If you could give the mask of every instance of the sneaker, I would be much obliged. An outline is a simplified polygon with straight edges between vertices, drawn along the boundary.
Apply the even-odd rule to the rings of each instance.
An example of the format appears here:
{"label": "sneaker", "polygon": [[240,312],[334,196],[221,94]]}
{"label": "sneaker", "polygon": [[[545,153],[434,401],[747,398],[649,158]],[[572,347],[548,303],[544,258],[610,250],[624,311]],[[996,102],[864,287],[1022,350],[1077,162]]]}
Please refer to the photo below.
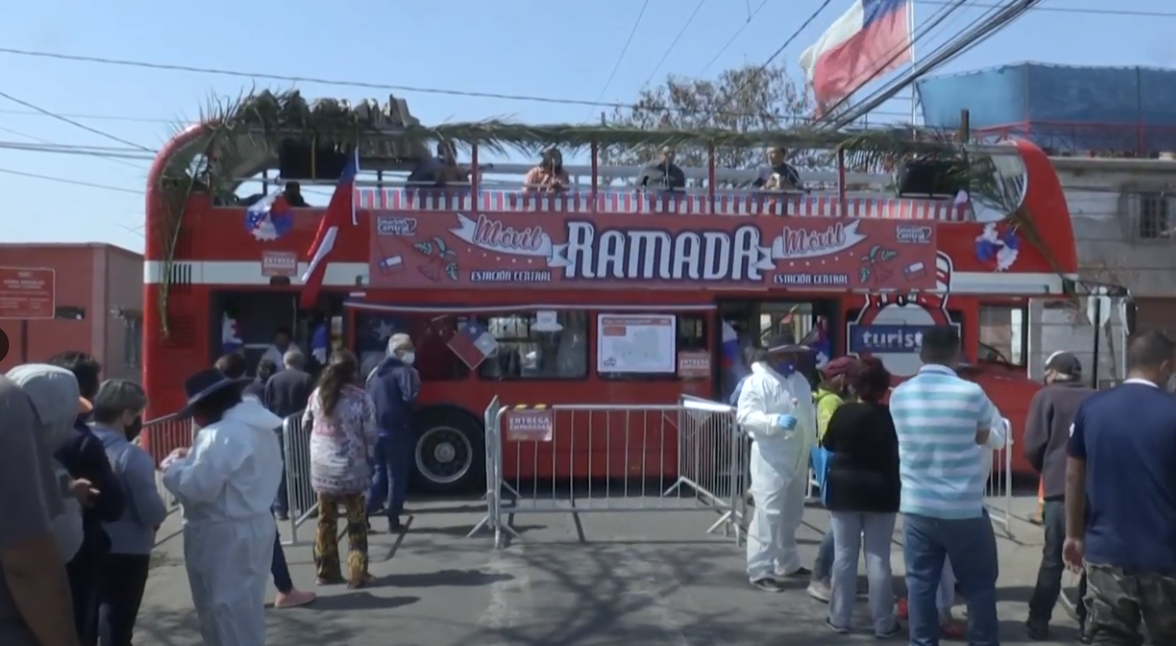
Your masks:
{"label": "sneaker", "polygon": [[317,595],[313,593],[294,589],[287,593],[283,593],[279,592],[275,599],[274,604],[274,609],[280,609],[304,606],[311,603],[317,599]]}
{"label": "sneaker", "polygon": [[831,591],[830,583],[825,581],[811,581],[807,589],[809,596],[816,600],[825,603],[829,603]]}
{"label": "sneaker", "polygon": [[902,635],[902,626],[896,621],[890,629],[880,633],[876,633],[875,636],[878,639],[892,639]]}
{"label": "sneaker", "polygon": [[769,577],[765,577],[751,582],[753,586],[763,591],[777,593],[782,592],[784,588],[781,583],[774,579]]}
{"label": "sneaker", "polygon": [[782,576],[789,579],[795,579],[806,578],[811,579],[812,575],[812,571],[802,566],[797,569],[797,570],[781,575]]}
{"label": "sneaker", "polygon": [[825,618],[825,624],[829,629],[838,634],[844,635],[849,633],[849,629],[845,627],[840,627],[834,624],[830,618]]}
{"label": "sneaker", "polygon": [[1048,621],[1030,620],[1026,622],[1026,634],[1029,639],[1035,641],[1048,641],[1050,632]]}

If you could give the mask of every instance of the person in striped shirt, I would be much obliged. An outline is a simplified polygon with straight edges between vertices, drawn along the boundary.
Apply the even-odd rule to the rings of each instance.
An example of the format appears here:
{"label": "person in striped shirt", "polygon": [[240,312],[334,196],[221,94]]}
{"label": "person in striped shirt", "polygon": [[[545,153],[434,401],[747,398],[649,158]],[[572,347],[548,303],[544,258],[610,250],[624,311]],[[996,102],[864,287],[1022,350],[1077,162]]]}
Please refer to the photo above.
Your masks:
{"label": "person in striped shirt", "polygon": [[924,364],[917,375],[895,388],[889,403],[899,442],[905,560],[911,646],[938,646],[940,627],[936,596],[946,560],[950,559],[968,610],[967,641],[974,646],[999,644],[996,599],[997,556],[995,538],[984,510],[984,480],[987,475],[982,448],[989,440],[996,409],[979,385],[961,378],[954,372],[962,353],[959,332],[954,326],[940,326],[928,329],[922,336],[921,357]]}

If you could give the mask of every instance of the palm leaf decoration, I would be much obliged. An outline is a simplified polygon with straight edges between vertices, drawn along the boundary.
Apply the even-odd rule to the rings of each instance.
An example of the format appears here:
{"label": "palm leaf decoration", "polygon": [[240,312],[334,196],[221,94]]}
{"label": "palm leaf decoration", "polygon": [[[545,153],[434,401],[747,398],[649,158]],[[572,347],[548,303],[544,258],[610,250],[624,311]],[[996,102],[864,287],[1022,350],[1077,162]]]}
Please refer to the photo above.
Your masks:
{"label": "palm leaf decoration", "polygon": [[[596,145],[602,150],[623,149],[653,152],[664,146],[683,148],[739,148],[781,146],[793,150],[819,150],[844,153],[847,167],[863,170],[889,169],[908,155],[933,155],[966,160],[965,148],[936,136],[922,136],[910,126],[863,130],[833,131],[806,126],[775,130],[754,131],[645,129],[615,124],[562,124],[530,125],[503,119],[425,126],[410,115],[406,102],[391,96],[385,105],[371,99],[354,104],[332,99],[305,100],[299,92],[250,91],[231,99],[213,98],[200,113],[199,124],[176,129],[177,142],[165,163],[159,187],[168,221],[149,223],[151,235],[157,236],[165,255],[158,307],[166,336],[168,282],[188,198],[195,190],[230,195],[241,181],[275,165],[279,144],[290,139],[345,149],[357,149],[362,160],[409,163],[427,157],[434,144],[445,141],[459,151],[474,147],[500,154],[514,151],[529,155],[553,145],[569,153]],[[972,178],[970,185],[983,186],[982,178]]]}

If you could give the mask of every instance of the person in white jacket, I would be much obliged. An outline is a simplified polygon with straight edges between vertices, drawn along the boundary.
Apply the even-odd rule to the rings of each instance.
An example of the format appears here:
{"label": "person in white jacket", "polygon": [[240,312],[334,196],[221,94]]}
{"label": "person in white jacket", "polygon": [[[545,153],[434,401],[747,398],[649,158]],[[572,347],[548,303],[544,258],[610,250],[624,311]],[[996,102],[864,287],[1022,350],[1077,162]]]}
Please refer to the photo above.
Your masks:
{"label": "person in white jacket", "polygon": [[761,589],[774,592],[782,590],[781,578],[808,578],[811,572],[801,565],[795,535],[802,521],[810,451],[816,440],[816,423],[810,383],[796,368],[807,348],[794,343],[791,337],[784,335],[774,339],[767,349],[755,352],[751,362],[751,373],[744,381],[737,400],[737,421],[753,441],[750,459],[750,491],[755,503],[747,541],[747,570],[750,583]]}
{"label": "person in white jacket", "polygon": [[[995,452],[1004,449],[1007,443],[1009,430],[1007,422],[997,410],[994,416],[990,429],[990,433],[987,442],[982,446],[978,447],[982,462],[988,468],[984,473],[984,480],[978,484],[983,488],[991,473]],[[953,624],[952,608],[955,600],[955,580],[951,565],[950,560],[945,560],[937,597],[937,605],[940,615],[940,624],[950,631],[963,633],[961,629],[950,628]]]}
{"label": "person in white jacket", "polygon": [[184,382],[189,404],[180,414],[191,416],[201,428],[191,449],[178,449],[161,464],[164,485],[181,504],[184,523],[184,555],[192,596],[205,646],[260,646],[266,643],[264,604],[276,535],[276,524],[270,511],[282,474],[282,455],[273,430],[283,422],[254,399],[242,401],[241,390],[248,379],[231,379],[215,368],[197,373]]}

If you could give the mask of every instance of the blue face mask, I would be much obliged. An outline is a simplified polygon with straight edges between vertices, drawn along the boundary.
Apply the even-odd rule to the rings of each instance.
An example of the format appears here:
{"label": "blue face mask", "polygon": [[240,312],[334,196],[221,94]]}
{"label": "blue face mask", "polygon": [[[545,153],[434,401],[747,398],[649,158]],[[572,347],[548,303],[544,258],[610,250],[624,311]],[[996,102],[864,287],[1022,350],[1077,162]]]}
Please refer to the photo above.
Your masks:
{"label": "blue face mask", "polygon": [[791,376],[796,370],[796,365],[793,361],[786,360],[782,361],[778,361],[773,365],[773,369],[784,377]]}

